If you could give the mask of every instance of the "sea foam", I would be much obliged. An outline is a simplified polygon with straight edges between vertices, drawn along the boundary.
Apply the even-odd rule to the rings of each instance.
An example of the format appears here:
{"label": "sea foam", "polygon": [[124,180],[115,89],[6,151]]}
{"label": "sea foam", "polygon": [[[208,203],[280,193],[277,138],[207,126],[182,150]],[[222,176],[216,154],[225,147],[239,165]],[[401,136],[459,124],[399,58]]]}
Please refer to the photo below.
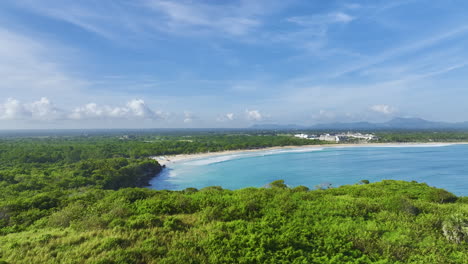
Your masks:
{"label": "sea foam", "polygon": [[254,152],[244,152],[233,154],[226,155],[216,156],[188,161],[183,163],[184,165],[195,166],[201,166],[218,163],[224,162],[237,159],[256,157],[274,155],[290,153],[302,153],[323,150],[325,148],[317,148],[308,148],[286,149],[279,149],[269,150]]}
{"label": "sea foam", "polygon": [[444,147],[448,146],[457,145],[453,143],[435,143],[433,144],[398,144],[380,145],[374,145],[369,147],[391,148],[421,148],[440,147]]}

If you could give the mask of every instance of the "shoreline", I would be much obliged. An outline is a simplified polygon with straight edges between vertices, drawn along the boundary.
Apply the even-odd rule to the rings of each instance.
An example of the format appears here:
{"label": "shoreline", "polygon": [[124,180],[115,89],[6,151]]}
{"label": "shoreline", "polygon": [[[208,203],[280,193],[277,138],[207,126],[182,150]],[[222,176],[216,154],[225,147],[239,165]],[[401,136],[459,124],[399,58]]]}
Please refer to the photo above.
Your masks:
{"label": "shoreline", "polygon": [[428,145],[426,146],[435,145],[461,145],[468,144],[468,142],[430,142],[426,143],[414,142],[410,142],[406,143],[362,143],[340,144],[326,144],[312,145],[290,146],[279,146],[262,148],[254,149],[245,149],[231,150],[212,152],[185,154],[167,155],[155,156],[149,157],[159,162],[161,166],[165,166],[179,162],[184,161],[196,160],[211,157],[228,155],[233,154],[248,153],[252,153],[265,151],[278,150],[283,150],[304,149],[308,148],[312,149],[317,148],[329,148],[352,147],[360,147],[393,146],[399,146]]}

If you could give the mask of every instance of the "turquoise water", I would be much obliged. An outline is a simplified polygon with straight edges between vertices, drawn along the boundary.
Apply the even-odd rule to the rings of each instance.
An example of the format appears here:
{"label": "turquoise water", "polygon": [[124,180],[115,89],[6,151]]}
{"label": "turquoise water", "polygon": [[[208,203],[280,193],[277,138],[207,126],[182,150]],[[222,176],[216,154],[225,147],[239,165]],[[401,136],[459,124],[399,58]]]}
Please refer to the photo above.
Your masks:
{"label": "turquoise water", "polygon": [[171,164],[159,175],[152,180],[150,188],[159,189],[180,190],[189,187],[200,188],[217,185],[229,189],[237,189],[251,186],[256,187],[261,187],[275,180],[282,179],[290,186],[304,185],[313,188],[317,185],[330,182],[334,186],[349,184],[354,184],[363,179],[373,182],[389,179],[424,182],[432,186],[445,189],[457,195],[468,196],[468,145],[444,145],[419,145],[363,147],[343,147],[315,148],[261,151],[256,153],[248,152],[217,156]]}

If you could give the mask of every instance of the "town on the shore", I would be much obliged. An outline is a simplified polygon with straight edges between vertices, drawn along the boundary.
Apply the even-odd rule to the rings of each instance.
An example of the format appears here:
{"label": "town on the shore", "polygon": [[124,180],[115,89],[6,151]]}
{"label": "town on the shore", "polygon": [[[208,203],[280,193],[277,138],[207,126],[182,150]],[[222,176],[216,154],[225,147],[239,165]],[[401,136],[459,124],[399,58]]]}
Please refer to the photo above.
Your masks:
{"label": "town on the shore", "polygon": [[302,133],[298,134],[295,134],[294,137],[295,137],[306,139],[317,140],[333,142],[339,143],[337,142],[358,141],[362,141],[366,142],[377,139],[375,135],[373,134],[364,134],[356,132],[348,132],[344,133],[330,134],[329,133],[317,135],[311,135]]}

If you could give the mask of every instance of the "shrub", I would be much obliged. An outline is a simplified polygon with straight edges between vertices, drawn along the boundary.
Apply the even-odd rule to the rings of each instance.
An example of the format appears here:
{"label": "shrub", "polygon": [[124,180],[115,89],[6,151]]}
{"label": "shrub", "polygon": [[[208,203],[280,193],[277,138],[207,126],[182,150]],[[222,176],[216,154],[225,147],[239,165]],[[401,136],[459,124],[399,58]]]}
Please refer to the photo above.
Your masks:
{"label": "shrub", "polygon": [[294,187],[292,190],[292,191],[297,192],[306,192],[310,190],[308,187],[301,185],[300,186]]}
{"label": "shrub", "polygon": [[447,191],[442,189],[438,189],[434,188],[434,189],[428,192],[426,197],[429,201],[439,203],[452,203],[456,201],[457,200],[457,196]]}
{"label": "shrub", "polygon": [[285,189],[289,187],[284,183],[284,180],[277,180],[272,182],[266,187],[271,188],[276,188]]}
{"label": "shrub", "polygon": [[454,243],[459,244],[463,242],[468,242],[468,217],[465,216],[461,214],[456,214],[447,218],[443,223],[442,227],[443,233],[447,240],[448,240]]}
{"label": "shrub", "polygon": [[358,184],[368,184],[371,182],[368,180],[361,180],[361,182],[360,180]]}
{"label": "shrub", "polygon": [[174,217],[169,217],[165,219],[163,226],[165,230],[170,231],[180,231],[185,230],[187,226],[178,218]]}
{"label": "shrub", "polygon": [[138,215],[133,217],[129,220],[126,223],[127,226],[132,229],[136,229],[149,228],[158,227],[162,226],[162,221],[157,216],[150,214],[145,214],[141,215]]}
{"label": "shrub", "polygon": [[54,213],[49,217],[49,225],[53,227],[68,227],[72,221],[77,220],[83,217],[83,215],[86,210],[86,208],[80,203],[75,203],[69,205],[61,210]]}

